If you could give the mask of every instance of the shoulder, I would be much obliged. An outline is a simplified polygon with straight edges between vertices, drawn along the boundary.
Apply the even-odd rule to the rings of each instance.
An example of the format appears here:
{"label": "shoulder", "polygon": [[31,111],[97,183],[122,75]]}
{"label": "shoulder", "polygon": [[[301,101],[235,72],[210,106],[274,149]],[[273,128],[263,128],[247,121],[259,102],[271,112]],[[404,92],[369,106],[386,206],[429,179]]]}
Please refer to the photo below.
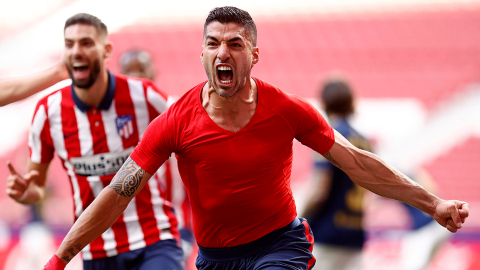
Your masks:
{"label": "shoulder", "polygon": [[160,118],[173,120],[178,124],[184,125],[188,126],[195,120],[200,112],[200,96],[201,90],[205,82],[202,82],[189,90],[185,93],[176,101],[162,114]]}
{"label": "shoulder", "polygon": [[279,88],[274,85],[259,79],[255,78],[255,82],[257,83],[258,92],[260,103],[264,106],[278,113],[291,113],[297,111],[301,112],[304,111],[312,112],[312,110],[317,110],[310,103],[301,97],[296,95],[285,92]]}
{"label": "shoulder", "polygon": [[[65,98],[70,99],[71,99],[71,85],[69,85],[52,92],[38,100],[36,108],[36,111],[42,104],[45,108],[51,106],[60,106],[65,102],[63,102]],[[56,100],[59,102],[54,102]]]}

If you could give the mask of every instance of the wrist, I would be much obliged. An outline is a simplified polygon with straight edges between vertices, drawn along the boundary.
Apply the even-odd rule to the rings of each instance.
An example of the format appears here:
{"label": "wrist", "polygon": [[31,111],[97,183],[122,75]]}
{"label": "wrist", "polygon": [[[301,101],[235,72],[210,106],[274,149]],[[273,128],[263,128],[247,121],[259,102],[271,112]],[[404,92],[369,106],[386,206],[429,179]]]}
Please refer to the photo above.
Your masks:
{"label": "wrist", "polygon": [[435,200],[433,202],[430,211],[431,209],[431,213],[428,213],[432,216],[436,213],[436,209],[438,205],[444,201],[444,200],[441,199],[437,197],[435,197]]}
{"label": "wrist", "polygon": [[20,198],[16,199],[16,201],[20,203],[24,203],[24,202],[28,195],[28,189],[26,190],[25,191]]}
{"label": "wrist", "polygon": [[44,270],[61,270],[65,269],[66,265],[66,264],[62,262],[56,254],[54,254],[44,267]]}

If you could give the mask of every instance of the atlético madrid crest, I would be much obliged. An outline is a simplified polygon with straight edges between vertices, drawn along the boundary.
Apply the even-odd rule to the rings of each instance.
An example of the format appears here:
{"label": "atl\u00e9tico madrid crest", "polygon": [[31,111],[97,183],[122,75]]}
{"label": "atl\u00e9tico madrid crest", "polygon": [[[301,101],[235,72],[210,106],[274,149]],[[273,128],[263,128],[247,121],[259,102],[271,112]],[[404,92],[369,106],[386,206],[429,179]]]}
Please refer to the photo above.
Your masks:
{"label": "atl\u00e9tico madrid crest", "polygon": [[119,135],[124,138],[127,139],[134,133],[133,122],[132,120],[133,116],[131,115],[121,115],[116,118],[116,124],[117,130]]}

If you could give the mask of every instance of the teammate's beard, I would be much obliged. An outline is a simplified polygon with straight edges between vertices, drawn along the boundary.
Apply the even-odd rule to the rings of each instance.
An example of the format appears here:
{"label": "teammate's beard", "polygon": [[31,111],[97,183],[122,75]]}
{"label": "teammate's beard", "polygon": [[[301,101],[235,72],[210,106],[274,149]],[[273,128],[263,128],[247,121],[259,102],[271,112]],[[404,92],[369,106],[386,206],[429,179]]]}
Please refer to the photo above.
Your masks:
{"label": "teammate's beard", "polygon": [[77,87],[81,88],[86,89],[90,88],[96,81],[98,78],[100,74],[101,69],[100,67],[100,63],[98,59],[96,59],[93,63],[90,74],[89,74],[88,78],[77,80],[73,77],[73,73],[72,68],[67,65],[67,69],[69,74],[72,79],[73,84]]}

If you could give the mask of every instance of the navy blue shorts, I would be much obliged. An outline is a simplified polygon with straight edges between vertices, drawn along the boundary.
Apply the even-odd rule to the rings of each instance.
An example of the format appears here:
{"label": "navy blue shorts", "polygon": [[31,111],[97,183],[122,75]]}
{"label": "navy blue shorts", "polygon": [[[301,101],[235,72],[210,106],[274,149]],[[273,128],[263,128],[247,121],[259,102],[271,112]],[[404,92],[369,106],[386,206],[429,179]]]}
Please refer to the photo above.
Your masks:
{"label": "navy blue shorts", "polygon": [[176,240],[172,239],[173,240],[165,240],[159,241],[154,244],[141,249],[131,251],[119,254],[115,256],[100,259],[90,260],[84,260],[83,262],[84,270],[183,270],[184,268],[182,264],[183,254],[182,249],[178,247]]}
{"label": "navy blue shorts", "polygon": [[199,253],[196,261],[196,265],[199,270],[254,270],[267,269],[271,270],[280,269],[303,270],[311,269],[315,263],[315,259],[311,253],[313,246],[313,234],[306,220],[302,218],[295,218],[290,224],[282,228],[276,230],[266,235],[259,239],[246,244],[233,247],[221,248],[209,248],[199,247]]}

